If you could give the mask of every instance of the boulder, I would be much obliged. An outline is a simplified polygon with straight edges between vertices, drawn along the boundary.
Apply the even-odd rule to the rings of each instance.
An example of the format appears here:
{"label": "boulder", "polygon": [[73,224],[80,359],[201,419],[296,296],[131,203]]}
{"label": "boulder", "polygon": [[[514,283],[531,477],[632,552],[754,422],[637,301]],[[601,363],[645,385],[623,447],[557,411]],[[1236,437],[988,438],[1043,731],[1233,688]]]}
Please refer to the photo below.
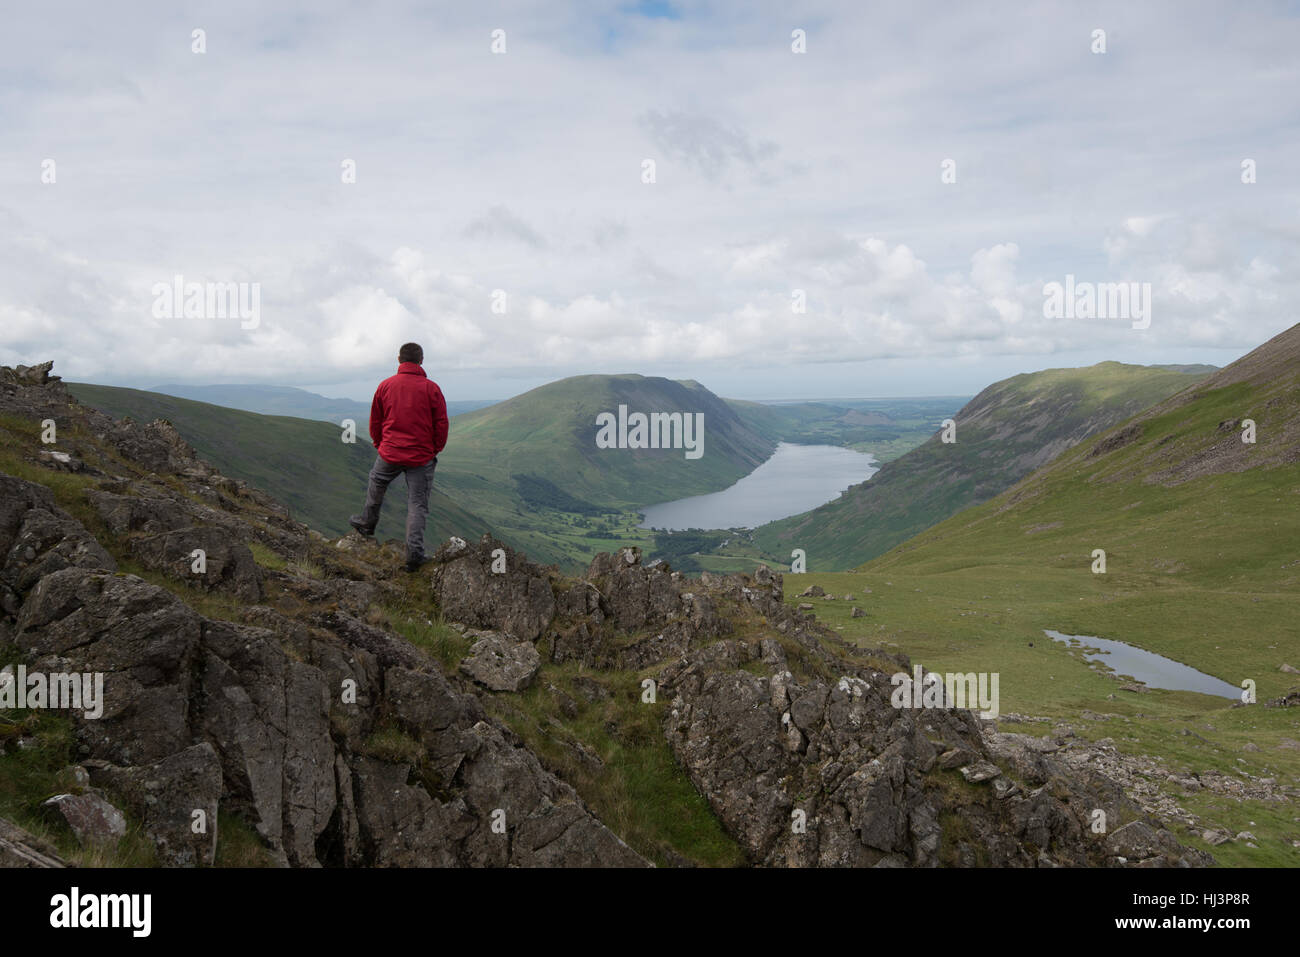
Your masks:
{"label": "boulder", "polygon": [[206,742],[185,749],[147,766],[127,767],[108,767],[92,770],[92,781],[123,798],[132,812],[142,823],[143,832],[153,842],[160,866],[182,867],[209,866],[215,863],[218,803],[222,792],[222,775],[220,762],[213,747]]}
{"label": "boulder", "polygon": [[[208,526],[191,526],[132,539],[131,548],[144,564],[175,579],[191,582],[206,590],[221,591],[247,602],[257,602],[263,595],[262,574],[248,546],[233,540],[225,530]],[[202,571],[195,572],[196,551],[203,551]]]}
{"label": "boulder", "polygon": [[103,712],[98,718],[87,718],[79,711],[70,712],[79,745],[88,756],[124,765],[150,763],[180,751],[191,743],[188,722],[194,675],[199,658],[201,618],[171,593],[131,575],[115,576],[73,567],[48,574],[30,591],[18,615],[14,644],[37,660],[33,668],[78,673],[103,673]]}
{"label": "boulder", "polygon": [[70,826],[81,845],[113,845],[126,834],[127,824],[124,814],[103,797],[92,792],[77,794],[59,794],[43,802],[43,806],[56,809]]}
{"label": "boulder", "polygon": [[532,643],[514,640],[508,635],[480,632],[470,649],[470,655],[460,662],[460,671],[478,683],[493,691],[519,692],[529,687],[541,666],[541,658]]}
{"label": "boulder", "polygon": [[[443,546],[433,555],[432,592],[446,618],[475,627],[507,632],[523,640],[534,641],[541,637],[555,615],[556,603],[548,576],[542,568],[486,534],[477,545],[469,545],[458,539]],[[505,571],[493,572],[493,566],[501,567],[503,557]]]}

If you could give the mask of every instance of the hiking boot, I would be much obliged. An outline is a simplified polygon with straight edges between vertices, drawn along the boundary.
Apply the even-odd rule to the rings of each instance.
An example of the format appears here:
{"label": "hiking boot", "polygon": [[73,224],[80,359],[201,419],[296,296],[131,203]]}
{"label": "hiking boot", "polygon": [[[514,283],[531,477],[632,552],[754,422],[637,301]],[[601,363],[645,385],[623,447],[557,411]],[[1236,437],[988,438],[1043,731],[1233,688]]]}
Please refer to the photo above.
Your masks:
{"label": "hiking boot", "polygon": [[365,525],[359,516],[354,516],[349,519],[350,526],[360,534],[365,537],[373,537],[374,533],[374,527]]}
{"label": "hiking boot", "polygon": [[417,555],[409,555],[406,562],[405,569],[408,573],[413,573],[417,571],[425,564],[429,561],[429,556],[422,554]]}

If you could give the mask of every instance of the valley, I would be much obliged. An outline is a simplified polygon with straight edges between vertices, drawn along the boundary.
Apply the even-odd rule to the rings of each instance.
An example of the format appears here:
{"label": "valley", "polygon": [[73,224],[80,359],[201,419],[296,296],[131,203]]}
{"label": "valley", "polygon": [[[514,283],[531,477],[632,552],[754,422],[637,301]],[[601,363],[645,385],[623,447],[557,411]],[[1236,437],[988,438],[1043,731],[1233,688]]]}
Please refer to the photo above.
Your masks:
{"label": "valley", "polygon": [[[815,622],[853,647],[903,655],[931,672],[997,676],[997,729],[1034,739],[1068,766],[1115,780],[1144,809],[1224,865],[1293,865],[1300,850],[1300,714],[1293,706],[1300,646],[1295,627],[1300,480],[1296,438],[1300,411],[1300,326],[1223,369],[1102,366],[1040,373],[994,385],[957,412],[957,445],[938,443],[931,405],[910,430],[879,410],[724,402],[695,384],[621,376],[567,380],[453,420],[461,450],[438,467],[444,536],[478,524],[514,547],[571,570],[585,557],[634,545],[688,574],[750,573],[759,561],[788,570],[792,528],[813,545],[806,574],[787,574],[783,603],[796,621]],[[788,440],[851,448],[868,439],[861,430],[887,428],[918,442],[829,506],[764,527],[665,531],[640,528],[639,498],[650,484],[688,496],[730,487]],[[328,423],[262,416],[124,390],[73,385],[82,399],[143,418],[165,414],[202,450],[288,494],[307,495],[312,480],[289,468],[296,450],[323,482],[355,482],[364,471],[364,448],[346,475],[327,473],[319,462],[351,456]],[[700,461],[686,461],[680,449],[585,449],[598,411],[619,405],[697,410],[718,434]],[[1200,691],[1161,689],[1087,660],[1089,645],[1053,641],[1052,634],[1086,635],[1184,666],[1211,682]],[[892,487],[910,490],[892,513],[927,527],[850,570],[836,570],[869,524],[849,508],[868,491],[883,499]],[[498,714],[596,795],[606,786],[547,739],[554,698],[530,691]],[[681,835],[678,839],[719,863],[734,862],[734,849]],[[604,754],[615,746],[599,729],[565,725]],[[575,693],[582,683],[557,662],[554,680]],[[1228,695],[1245,685],[1256,702],[1245,706]],[[667,834],[667,818],[645,837],[653,845]],[[434,624],[439,649],[458,641]],[[392,628],[421,630],[390,613]]]}
{"label": "valley", "polygon": [[[640,526],[643,506],[725,490],[768,460],[780,442],[838,446],[895,456],[924,442],[941,419],[959,406],[961,399],[839,400],[829,403],[769,404],[721,399],[697,383],[628,375],[573,377],[452,418],[449,446],[439,460],[431,506],[431,536],[476,538],[488,530],[539,559],[571,571],[585,566],[596,553],[634,542],[656,557],[659,535]],[[246,480],[290,505],[294,515],[326,535],[345,534],[347,517],[358,509],[374,452],[366,437],[366,416],[359,419],[355,444],[340,442],[340,429],[323,421],[261,414],[152,392],[72,382],[68,387],[77,398],[116,417],[130,416],[140,422],[165,417],[205,456],[235,477]],[[708,452],[697,459],[680,449],[646,448],[600,449],[598,417],[621,407],[634,409],[679,409],[704,418]],[[234,387],[197,387],[179,390],[247,405],[288,402],[305,412],[321,411],[298,390],[269,391],[253,387],[242,400]],[[406,488],[399,481],[391,487],[377,532],[380,539],[401,538]],[[708,556],[681,567],[699,569],[713,560]],[[671,545],[664,553],[687,558]]]}

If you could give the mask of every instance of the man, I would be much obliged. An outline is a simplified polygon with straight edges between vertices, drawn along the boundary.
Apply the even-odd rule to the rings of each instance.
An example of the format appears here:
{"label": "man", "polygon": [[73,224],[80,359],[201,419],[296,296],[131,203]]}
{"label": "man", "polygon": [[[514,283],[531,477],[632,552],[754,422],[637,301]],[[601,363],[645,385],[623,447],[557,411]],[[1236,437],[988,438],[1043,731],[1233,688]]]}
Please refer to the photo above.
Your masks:
{"label": "man", "polygon": [[428,379],[422,367],[423,349],[417,343],[407,343],[400,347],[398,373],[380,383],[373,397],[370,420],[370,435],[378,453],[370,474],[365,506],[361,515],[351,517],[350,525],[364,536],[373,536],[387,487],[400,474],[405,474],[408,494],[406,535],[407,557],[406,570],[412,573],[427,561],[424,549],[424,533],[428,512],[428,503],[438,456],[445,446],[449,427],[445,399],[437,384]]}

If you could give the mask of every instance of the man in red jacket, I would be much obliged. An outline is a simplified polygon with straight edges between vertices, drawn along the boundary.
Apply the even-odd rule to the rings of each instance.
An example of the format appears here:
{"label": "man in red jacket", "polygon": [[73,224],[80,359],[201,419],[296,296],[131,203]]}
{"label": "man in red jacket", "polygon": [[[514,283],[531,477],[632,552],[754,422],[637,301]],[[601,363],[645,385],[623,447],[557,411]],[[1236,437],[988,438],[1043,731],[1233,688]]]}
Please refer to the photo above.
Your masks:
{"label": "man in red jacket", "polygon": [[422,366],[423,350],[417,343],[407,343],[400,347],[398,373],[381,382],[373,397],[370,420],[370,435],[378,453],[370,474],[365,506],[361,515],[351,517],[350,523],[361,535],[373,536],[387,487],[400,473],[406,476],[408,499],[406,534],[407,571],[414,572],[427,560],[424,550],[424,534],[428,513],[428,505],[438,454],[445,448],[449,426],[445,400],[439,386],[427,378]]}

